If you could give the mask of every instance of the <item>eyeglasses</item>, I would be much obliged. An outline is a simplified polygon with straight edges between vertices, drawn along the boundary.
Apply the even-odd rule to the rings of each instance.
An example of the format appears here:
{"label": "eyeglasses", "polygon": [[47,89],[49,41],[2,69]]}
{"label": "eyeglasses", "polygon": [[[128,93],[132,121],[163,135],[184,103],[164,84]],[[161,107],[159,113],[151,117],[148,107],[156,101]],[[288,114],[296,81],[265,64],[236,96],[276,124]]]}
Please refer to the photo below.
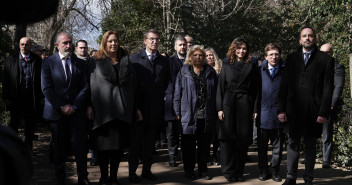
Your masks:
{"label": "eyeglasses", "polygon": [[152,42],[154,41],[155,42],[159,42],[160,40],[160,38],[146,38]]}

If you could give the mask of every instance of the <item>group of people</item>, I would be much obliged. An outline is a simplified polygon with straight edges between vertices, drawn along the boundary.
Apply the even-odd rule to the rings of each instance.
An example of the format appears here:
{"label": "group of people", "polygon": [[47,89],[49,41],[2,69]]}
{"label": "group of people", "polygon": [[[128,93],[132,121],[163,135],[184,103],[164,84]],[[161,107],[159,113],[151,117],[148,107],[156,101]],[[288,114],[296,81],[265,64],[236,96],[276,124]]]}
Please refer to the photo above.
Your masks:
{"label": "group of people", "polygon": [[[182,163],[186,177],[191,180],[199,178],[206,180],[212,179],[208,171],[209,160],[221,165],[222,173],[228,182],[244,182],[244,170],[248,149],[252,141],[254,118],[258,129],[259,181],[271,179],[279,183],[282,179],[279,175],[284,139],[284,128],[288,129],[287,166],[287,177],[283,185],[295,185],[296,181],[301,138],[304,137],[305,165],[304,181],[308,185],[313,182],[317,139],[322,133],[322,126],[326,127],[324,145],[324,151],[331,151],[331,124],[325,126],[336,103],[341,95],[344,79],[343,66],[333,61],[331,44],[322,45],[323,52],[317,49],[315,31],[310,27],[304,27],[300,32],[299,39],[300,47],[298,51],[288,56],[285,63],[281,58],[281,49],[279,45],[272,43],[267,44],[264,50],[266,59],[259,65],[251,55],[250,44],[243,38],[237,38],[233,40],[222,63],[213,48],[205,48],[200,45],[193,45],[193,38],[188,35],[176,37],[174,44],[175,54],[169,58],[162,56],[158,49],[160,42],[160,33],[153,29],[147,30],[143,36],[145,48],[130,56],[128,50],[120,45],[118,32],[109,30],[103,35],[99,49],[88,55],[88,43],[83,40],[77,41],[74,55],[73,36],[68,32],[59,32],[56,41],[57,53],[42,60],[31,51],[31,38],[25,37],[20,40],[20,52],[11,56],[6,60],[4,68],[3,99],[11,113],[10,127],[17,131],[21,118],[25,125],[25,142],[31,150],[33,145],[34,123],[39,112],[51,126],[54,154],[53,159],[58,184],[66,184],[65,160],[71,148],[77,164],[78,185],[91,184],[87,177],[87,148],[93,149],[92,157],[99,166],[101,175],[99,185],[113,185],[120,184],[117,178],[118,169],[125,149],[129,148],[128,158],[129,170],[129,181],[136,183],[140,182],[140,177],[135,173],[141,161],[143,165],[141,177],[153,181],[158,180],[151,170],[157,132],[161,125],[167,123],[167,137],[170,167],[178,166],[177,160],[179,144],[181,144]],[[268,166],[267,155],[269,139],[273,147],[271,163]],[[331,154],[323,159],[325,167],[330,166]],[[213,159],[210,159],[211,142],[213,146]]]}

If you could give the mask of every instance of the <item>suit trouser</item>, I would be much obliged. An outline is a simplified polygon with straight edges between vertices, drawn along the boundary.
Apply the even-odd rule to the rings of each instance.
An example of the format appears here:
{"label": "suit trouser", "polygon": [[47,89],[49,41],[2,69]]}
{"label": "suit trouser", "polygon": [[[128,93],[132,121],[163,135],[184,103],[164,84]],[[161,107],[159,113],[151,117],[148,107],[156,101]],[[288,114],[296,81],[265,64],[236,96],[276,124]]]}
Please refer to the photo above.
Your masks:
{"label": "suit trouser", "polygon": [[237,142],[239,141],[228,141],[220,140],[220,144],[221,150],[220,154],[221,158],[221,169],[224,176],[229,179],[232,178],[236,178],[241,177],[243,176],[246,158],[246,156],[248,149],[248,145],[238,145]]}
{"label": "suit trouser", "polygon": [[87,163],[88,141],[87,130],[85,121],[81,121],[86,119],[84,119],[74,116],[65,117],[67,116],[55,121],[50,121],[50,125],[52,130],[52,139],[54,146],[54,157],[55,171],[56,177],[60,180],[64,180],[66,176],[65,167],[66,158],[68,153],[68,147],[72,147],[73,152],[77,166],[77,170],[78,180],[82,179],[87,178],[88,174],[87,169]]}
{"label": "suit trouser", "polygon": [[324,123],[323,124],[322,134],[323,134],[322,138],[323,146],[323,161],[326,162],[330,162],[331,160],[332,141],[333,135],[333,123],[334,121],[332,117],[334,116],[329,116],[329,119]]}
{"label": "suit trouser", "polygon": [[136,172],[136,171],[138,167],[140,154],[142,159],[143,165],[143,171],[150,171],[152,166],[153,160],[155,137],[159,124],[154,124],[148,123],[144,121],[134,123],[132,130],[131,147],[130,149],[129,156],[128,164],[129,162],[129,172],[132,173]]}
{"label": "suit trouser", "polygon": [[270,165],[272,173],[277,175],[279,172],[280,165],[282,157],[283,144],[284,138],[283,130],[282,128],[272,129],[266,129],[258,128],[258,154],[259,160],[258,165],[261,171],[267,171],[268,169],[267,153],[268,149],[268,144],[269,140],[271,141],[272,145],[272,154],[271,163]]}
{"label": "suit trouser", "polygon": [[[300,146],[302,135],[296,134],[295,135],[291,134],[290,134],[288,139],[287,156],[287,178],[294,179],[294,181],[297,177],[298,165],[299,158]],[[305,181],[311,182],[314,178],[314,169],[316,157],[316,148],[317,138],[313,137],[303,136],[304,137],[304,141],[305,149],[304,147],[305,159],[305,169],[303,177]]]}
{"label": "suit trouser", "polygon": [[171,121],[168,121],[167,133],[168,143],[169,163],[170,162],[175,162],[177,157],[179,144],[180,130],[180,121],[174,120]]}
{"label": "suit trouser", "polygon": [[207,172],[208,168],[207,167],[207,159],[210,149],[210,145],[209,145],[211,137],[210,138],[211,134],[207,133],[204,132],[205,126],[205,119],[197,119],[197,127],[196,134],[194,135],[190,135],[182,134],[181,137],[181,144],[183,160],[184,170],[186,173],[189,172],[193,172],[195,167],[195,163],[197,162],[198,166],[198,171],[201,172]]}

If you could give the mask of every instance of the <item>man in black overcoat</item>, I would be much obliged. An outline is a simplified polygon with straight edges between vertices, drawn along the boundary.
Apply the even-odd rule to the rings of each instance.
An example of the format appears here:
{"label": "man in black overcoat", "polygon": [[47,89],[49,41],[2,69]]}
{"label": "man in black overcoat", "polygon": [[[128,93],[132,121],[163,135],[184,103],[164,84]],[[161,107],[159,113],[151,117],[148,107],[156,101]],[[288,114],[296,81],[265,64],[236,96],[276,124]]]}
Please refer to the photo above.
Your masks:
{"label": "man in black overcoat", "polygon": [[10,111],[11,119],[9,125],[14,131],[18,132],[18,128],[22,119],[24,123],[24,128],[25,142],[31,151],[32,150],[35,125],[35,122],[39,117],[42,110],[42,102],[44,97],[41,91],[41,68],[42,62],[41,58],[32,52],[30,52],[32,44],[30,38],[26,37],[20,38],[19,48],[20,46],[20,52],[11,55],[5,60],[3,78],[2,98],[6,106],[6,109]]}
{"label": "man in black overcoat", "polygon": [[314,168],[316,156],[316,144],[317,138],[321,136],[323,123],[327,120],[330,110],[333,87],[334,64],[329,55],[320,51],[316,46],[316,32],[310,27],[305,27],[301,30],[299,42],[301,45],[297,52],[291,54],[287,57],[286,66],[282,78],[279,95],[278,113],[278,117],[281,122],[287,121],[289,134],[287,153],[287,177],[283,185],[296,185],[301,138],[304,137],[305,166],[304,179],[306,185],[311,185],[314,178]]}
{"label": "man in black overcoat", "polygon": [[138,120],[132,125],[132,141],[129,156],[129,180],[135,183],[140,182],[135,170],[138,168],[140,153],[143,162],[142,177],[151,180],[156,180],[157,178],[151,171],[156,132],[160,125],[164,123],[163,114],[164,116],[164,103],[165,91],[168,85],[170,73],[169,70],[169,62],[167,58],[159,54],[158,49],[160,41],[160,33],[156,30],[152,29],[144,32],[144,40],[145,48],[130,57],[131,62],[136,74],[137,87],[136,98],[136,104]]}
{"label": "man in black overcoat", "polygon": [[187,42],[185,38],[181,36],[177,36],[175,40],[175,55],[169,58],[171,79],[168,85],[165,96],[165,111],[164,118],[168,123],[167,134],[168,142],[169,162],[169,166],[175,167],[179,165],[176,162],[177,152],[178,154],[179,141],[181,125],[179,121],[175,119],[175,113],[173,109],[173,97],[176,78],[180,70],[184,63],[186,57],[187,47]]}

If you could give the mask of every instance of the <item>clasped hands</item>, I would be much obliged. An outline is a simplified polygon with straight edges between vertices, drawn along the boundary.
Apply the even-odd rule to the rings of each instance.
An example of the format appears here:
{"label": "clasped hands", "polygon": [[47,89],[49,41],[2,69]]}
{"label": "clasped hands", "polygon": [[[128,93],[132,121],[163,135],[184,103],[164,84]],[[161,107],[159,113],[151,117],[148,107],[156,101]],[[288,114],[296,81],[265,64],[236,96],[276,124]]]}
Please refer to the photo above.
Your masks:
{"label": "clasped hands", "polygon": [[75,113],[75,109],[70,105],[68,104],[66,105],[65,105],[61,107],[61,111],[64,115],[69,116]]}

